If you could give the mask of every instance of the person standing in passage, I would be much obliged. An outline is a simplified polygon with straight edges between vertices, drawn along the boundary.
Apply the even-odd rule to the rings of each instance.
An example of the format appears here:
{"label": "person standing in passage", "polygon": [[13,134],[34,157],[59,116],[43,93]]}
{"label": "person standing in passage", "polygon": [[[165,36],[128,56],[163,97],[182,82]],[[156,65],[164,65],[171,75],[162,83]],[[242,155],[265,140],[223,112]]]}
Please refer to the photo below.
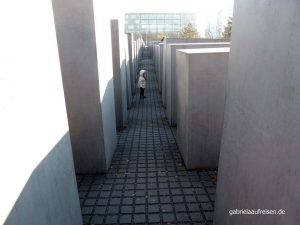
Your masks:
{"label": "person standing in passage", "polygon": [[138,82],[138,86],[140,89],[140,98],[142,99],[147,98],[144,95],[144,93],[146,85],[146,77],[147,71],[145,70],[140,70],[140,71],[139,75],[140,74]]}

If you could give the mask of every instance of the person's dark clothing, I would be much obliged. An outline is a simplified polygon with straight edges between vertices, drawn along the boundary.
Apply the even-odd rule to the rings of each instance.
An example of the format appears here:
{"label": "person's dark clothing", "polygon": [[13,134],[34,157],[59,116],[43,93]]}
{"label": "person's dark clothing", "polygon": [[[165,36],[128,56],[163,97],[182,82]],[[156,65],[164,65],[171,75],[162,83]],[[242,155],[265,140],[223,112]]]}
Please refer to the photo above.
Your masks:
{"label": "person's dark clothing", "polygon": [[144,93],[145,88],[140,87],[140,98],[145,98]]}

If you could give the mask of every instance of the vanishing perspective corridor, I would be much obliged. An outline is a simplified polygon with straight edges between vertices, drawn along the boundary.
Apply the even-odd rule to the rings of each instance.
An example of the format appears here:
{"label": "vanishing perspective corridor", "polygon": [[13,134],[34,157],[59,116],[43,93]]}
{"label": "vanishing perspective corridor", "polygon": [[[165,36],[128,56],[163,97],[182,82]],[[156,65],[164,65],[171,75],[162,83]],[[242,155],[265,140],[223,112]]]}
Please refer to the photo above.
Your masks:
{"label": "vanishing perspective corridor", "polygon": [[118,144],[108,174],[101,174],[77,175],[77,179],[82,213],[84,224],[212,224],[217,171],[204,170],[200,171],[190,171],[186,170],[181,156],[177,146],[174,131],[168,124],[162,104],[160,99],[154,65],[147,48],[144,48],[139,68],[148,70],[148,78],[146,83],[145,98],[140,100],[138,90],[134,97],[132,106],[129,112],[128,126],[118,134]]}

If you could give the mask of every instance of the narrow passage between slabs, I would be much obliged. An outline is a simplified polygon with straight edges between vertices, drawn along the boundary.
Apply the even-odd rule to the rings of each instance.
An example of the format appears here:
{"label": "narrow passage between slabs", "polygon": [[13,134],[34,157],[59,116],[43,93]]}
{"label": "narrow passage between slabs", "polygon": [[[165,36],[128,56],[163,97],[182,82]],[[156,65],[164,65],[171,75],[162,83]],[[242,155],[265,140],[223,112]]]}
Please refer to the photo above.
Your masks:
{"label": "narrow passage between slabs", "polygon": [[216,185],[213,180],[217,173],[216,171],[203,170],[199,171],[187,171],[177,146],[173,129],[168,125],[160,97],[154,65],[148,50],[144,47],[142,57],[139,63],[139,67],[148,71],[145,93],[146,99],[140,99],[138,90],[137,90],[130,110],[127,128],[118,133],[118,144],[108,174],[93,174],[77,175],[77,180],[84,224],[202,224],[212,224]]}

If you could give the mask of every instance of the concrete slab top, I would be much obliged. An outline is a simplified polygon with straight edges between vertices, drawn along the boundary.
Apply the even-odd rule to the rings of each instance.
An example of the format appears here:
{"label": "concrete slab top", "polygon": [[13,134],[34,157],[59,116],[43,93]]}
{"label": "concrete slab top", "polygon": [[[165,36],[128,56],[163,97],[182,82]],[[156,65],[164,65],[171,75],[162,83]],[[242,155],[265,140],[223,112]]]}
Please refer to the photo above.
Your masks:
{"label": "concrete slab top", "polygon": [[184,45],[182,46],[191,45],[208,45],[206,44],[215,45],[222,45],[226,44],[230,45],[230,42],[213,42],[215,43],[208,42],[204,42],[202,43],[176,43],[166,44],[169,46]]}
{"label": "concrete slab top", "polygon": [[176,50],[187,54],[194,54],[211,53],[221,53],[230,52],[230,48],[228,47],[224,47],[222,48],[209,48],[193,49],[180,49]]}

